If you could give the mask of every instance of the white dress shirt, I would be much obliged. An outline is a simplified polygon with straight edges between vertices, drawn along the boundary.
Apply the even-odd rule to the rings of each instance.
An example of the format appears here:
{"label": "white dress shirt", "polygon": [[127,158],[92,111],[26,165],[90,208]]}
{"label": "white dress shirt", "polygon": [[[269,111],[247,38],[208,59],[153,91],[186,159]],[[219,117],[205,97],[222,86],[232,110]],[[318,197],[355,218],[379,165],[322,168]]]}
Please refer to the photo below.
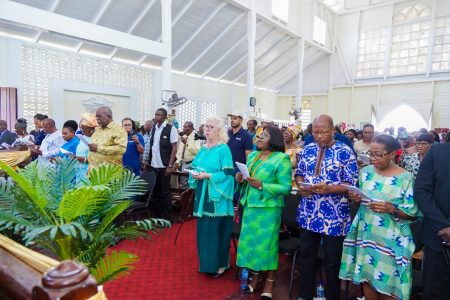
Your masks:
{"label": "white dress shirt", "polygon": [[47,134],[41,144],[40,149],[42,153],[43,154],[39,156],[39,161],[43,163],[49,163],[51,158],[58,155],[60,148],[65,142],[60,131],[58,131],[58,130],[53,133],[49,134]]}

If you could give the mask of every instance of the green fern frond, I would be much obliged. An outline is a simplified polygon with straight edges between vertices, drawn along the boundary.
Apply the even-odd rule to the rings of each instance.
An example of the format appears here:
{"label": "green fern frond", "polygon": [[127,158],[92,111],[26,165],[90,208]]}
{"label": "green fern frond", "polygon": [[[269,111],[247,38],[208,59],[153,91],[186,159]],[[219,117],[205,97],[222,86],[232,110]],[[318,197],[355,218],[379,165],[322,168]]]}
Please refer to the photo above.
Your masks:
{"label": "green fern frond", "polygon": [[100,222],[100,224],[96,226],[97,228],[94,234],[94,238],[97,238],[104,233],[104,232],[117,217],[124,211],[128,208],[131,203],[131,201],[124,201],[110,208]]}
{"label": "green fern frond", "polygon": [[78,161],[70,157],[65,157],[63,158],[56,158],[54,165],[54,171],[55,175],[52,181],[50,188],[50,192],[55,200],[60,201],[65,193],[70,190],[74,189],[76,185],[76,177],[78,165]]}
{"label": "green fern frond", "polygon": [[63,197],[57,212],[57,214],[61,220],[61,222],[70,222],[80,216],[92,215],[97,211],[101,203],[105,202],[107,198],[106,199],[108,187],[104,186],[89,187],[83,186],[71,191],[67,192]]}
{"label": "green fern frond", "polygon": [[138,260],[138,256],[132,254],[125,251],[112,251],[111,254],[106,256],[101,260],[98,263],[94,268],[90,270],[93,275],[97,281],[98,284],[103,284],[104,282],[119,278],[128,275],[131,270],[134,269],[134,265]]}
{"label": "green fern frond", "polygon": [[42,216],[46,217],[49,221],[51,218],[45,210],[46,204],[47,206],[48,201],[45,197],[37,193],[32,184],[23,176],[22,176],[5,163],[0,160],[0,169],[4,170],[14,181],[28,196],[32,201],[35,206],[41,211]]}
{"label": "green fern frond", "polygon": [[120,166],[112,164],[102,164],[97,168],[95,168],[90,171],[86,182],[87,185],[95,186],[100,185],[106,185],[110,182],[116,179],[121,177],[124,169]]}
{"label": "green fern frond", "polygon": [[110,199],[114,202],[121,200],[127,200],[131,199],[135,196],[142,195],[146,193],[147,189],[147,183],[138,176],[135,176],[131,171],[125,170],[120,178],[115,178],[117,179],[112,180],[109,185],[111,189]]}
{"label": "green fern frond", "polygon": [[11,205],[15,200],[14,194],[12,189],[13,187],[13,183],[9,180],[5,179],[4,177],[0,177],[0,211],[9,211],[13,210]]}

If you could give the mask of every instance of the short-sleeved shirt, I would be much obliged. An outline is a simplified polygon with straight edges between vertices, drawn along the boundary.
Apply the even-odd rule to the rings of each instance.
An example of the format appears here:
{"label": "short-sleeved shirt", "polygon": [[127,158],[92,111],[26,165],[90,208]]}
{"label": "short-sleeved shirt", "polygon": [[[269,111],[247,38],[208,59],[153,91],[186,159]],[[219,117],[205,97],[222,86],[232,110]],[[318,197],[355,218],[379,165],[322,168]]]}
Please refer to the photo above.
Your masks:
{"label": "short-sleeved shirt", "polygon": [[[160,142],[161,134],[163,130],[168,123],[166,119],[161,125],[155,124],[155,130],[153,144],[151,149],[152,153],[152,160],[150,163],[151,166],[155,168],[166,168],[163,163],[162,160],[160,152]],[[178,141],[178,131],[173,125],[170,132],[170,142],[171,144],[179,142]]]}
{"label": "short-sleeved shirt", "polygon": [[[128,141],[126,151],[123,156],[123,166],[133,171],[133,172],[136,176],[140,175],[140,154],[137,149],[137,144],[131,139],[132,135],[128,133]],[[136,134],[140,143],[144,148],[145,146],[145,142],[143,136],[138,133]]]}
{"label": "short-sleeved shirt", "polygon": [[234,167],[236,167],[235,163],[236,161],[241,163],[246,164],[246,151],[253,151],[253,142],[251,137],[249,133],[245,130],[242,127],[239,131],[234,134],[232,129],[228,130],[229,141],[227,143],[231,151],[232,155],[233,163]]}
{"label": "short-sleeved shirt", "polygon": [[[301,151],[298,158],[298,166],[296,172],[296,176],[303,176],[304,182],[314,184],[323,182],[330,185],[335,185],[346,183],[356,185],[358,178],[356,158],[352,150],[347,145],[337,140],[333,145],[322,150],[315,142],[304,147]],[[300,227],[318,233],[334,236],[342,236],[346,235],[350,227],[351,223],[349,202],[345,194],[326,194],[322,195],[313,193],[311,196],[302,198],[299,205],[297,215],[297,221]],[[319,172],[316,172],[316,164],[320,155],[320,151],[324,151]]]}

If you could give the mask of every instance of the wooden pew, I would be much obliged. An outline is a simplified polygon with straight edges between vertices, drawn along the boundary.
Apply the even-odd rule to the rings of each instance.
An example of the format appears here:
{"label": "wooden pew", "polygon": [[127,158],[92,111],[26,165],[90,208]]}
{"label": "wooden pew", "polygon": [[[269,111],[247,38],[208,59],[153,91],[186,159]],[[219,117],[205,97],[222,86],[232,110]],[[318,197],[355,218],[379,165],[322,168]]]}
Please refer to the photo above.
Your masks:
{"label": "wooden pew", "polygon": [[79,299],[102,300],[107,298],[101,289],[99,292],[95,279],[90,275],[88,270],[84,265],[70,261],[59,262],[25,247],[1,235],[0,236],[0,299],[29,300],[29,299],[42,300],[52,299],[71,300]]}

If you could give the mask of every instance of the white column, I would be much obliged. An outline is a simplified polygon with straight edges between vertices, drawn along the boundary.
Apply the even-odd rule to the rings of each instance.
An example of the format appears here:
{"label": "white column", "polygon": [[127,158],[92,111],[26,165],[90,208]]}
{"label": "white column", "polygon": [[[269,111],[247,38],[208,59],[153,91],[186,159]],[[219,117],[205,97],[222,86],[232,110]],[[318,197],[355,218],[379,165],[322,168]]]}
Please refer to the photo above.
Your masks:
{"label": "white column", "polygon": [[255,55],[256,33],[256,12],[255,7],[254,0],[251,0],[251,8],[248,12],[247,19],[247,39],[248,43],[247,70],[247,115],[251,115],[250,114],[252,108],[249,104],[250,97],[254,97],[254,85],[255,63]]}
{"label": "white column", "polygon": [[162,24],[162,43],[168,46],[169,50],[167,57],[162,59],[162,90],[171,90],[172,88],[171,71],[172,73],[172,37],[171,14],[171,8],[172,0],[161,0]]}
{"label": "white column", "polygon": [[[304,61],[305,43],[303,38],[299,38],[297,42],[297,84],[296,99],[296,103],[295,108],[297,109],[301,109],[301,105],[303,90],[303,77]],[[299,121],[300,119],[296,120]]]}

